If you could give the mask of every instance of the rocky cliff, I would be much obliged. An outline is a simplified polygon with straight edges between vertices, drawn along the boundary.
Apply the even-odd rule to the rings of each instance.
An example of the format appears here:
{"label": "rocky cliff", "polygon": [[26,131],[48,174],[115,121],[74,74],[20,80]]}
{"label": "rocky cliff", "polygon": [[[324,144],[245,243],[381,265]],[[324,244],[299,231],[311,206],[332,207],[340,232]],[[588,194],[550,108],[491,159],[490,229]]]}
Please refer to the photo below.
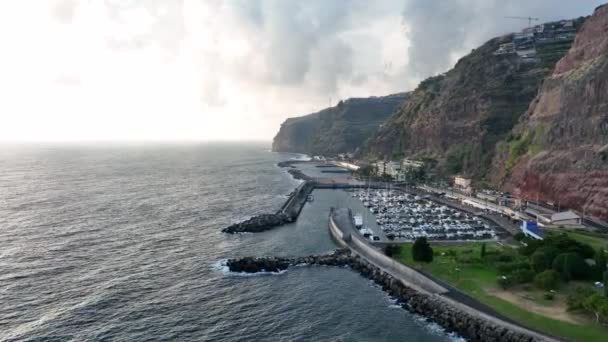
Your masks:
{"label": "rocky cliff", "polygon": [[287,119],[282,125],[278,133],[274,138],[272,149],[276,152],[292,152],[331,156],[339,153],[354,152],[405,99],[406,93],[401,93],[383,97],[353,98],[340,102],[335,106],[305,116]]}
{"label": "rocky cliff", "polygon": [[393,159],[404,156],[437,160],[440,169],[447,174],[461,173],[479,178],[485,177],[491,165],[497,143],[505,138],[525,112],[530,102],[535,96],[542,81],[551,71],[555,63],[569,49],[571,42],[560,42],[537,48],[539,58],[522,58],[515,53],[495,54],[501,45],[512,42],[513,34],[490,40],[457,62],[454,68],[443,74],[423,81],[403,104],[367,142],[362,155],[372,158]]}
{"label": "rocky cliff", "polygon": [[568,53],[558,62],[550,76],[544,82],[538,94],[531,103],[528,110],[514,130],[509,140],[499,145],[496,158],[493,164],[492,180],[507,189],[526,198],[552,201],[571,208],[608,218],[608,5],[596,9],[593,15],[585,21]]}

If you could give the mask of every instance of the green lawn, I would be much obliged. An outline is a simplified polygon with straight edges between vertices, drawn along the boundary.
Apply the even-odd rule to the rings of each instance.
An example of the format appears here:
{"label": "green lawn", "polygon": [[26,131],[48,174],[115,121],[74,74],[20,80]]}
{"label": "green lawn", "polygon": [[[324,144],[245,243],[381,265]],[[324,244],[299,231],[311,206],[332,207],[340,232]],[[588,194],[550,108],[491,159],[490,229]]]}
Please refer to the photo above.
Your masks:
{"label": "green lawn", "polygon": [[586,243],[590,245],[595,249],[603,249],[608,250],[608,235],[605,234],[574,230],[570,229],[556,228],[550,228],[547,230],[553,233],[566,233],[570,237],[580,242]]}
{"label": "green lawn", "polygon": [[[575,341],[607,341],[608,330],[593,324],[581,325],[554,319],[528,311],[517,305],[487,293],[483,288],[496,287],[496,280],[499,275],[494,267],[475,259],[480,258],[480,243],[467,243],[460,245],[432,245],[434,252],[434,261],[430,263],[418,263],[413,261],[411,253],[411,244],[404,244],[395,258],[408,265],[425,270],[465,292],[504,315],[526,326]],[[535,301],[542,305],[544,301],[538,295],[539,291],[532,290],[530,294]],[[487,244],[487,252],[490,253],[504,247],[494,244]]]}

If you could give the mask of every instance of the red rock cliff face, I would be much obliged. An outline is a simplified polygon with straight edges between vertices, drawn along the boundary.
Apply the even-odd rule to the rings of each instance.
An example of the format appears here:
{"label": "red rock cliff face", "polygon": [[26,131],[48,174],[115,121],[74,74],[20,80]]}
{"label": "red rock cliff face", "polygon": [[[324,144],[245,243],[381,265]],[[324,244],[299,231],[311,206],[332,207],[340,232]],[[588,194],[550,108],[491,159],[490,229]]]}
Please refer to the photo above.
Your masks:
{"label": "red rock cliff face", "polygon": [[552,201],[567,207],[608,219],[608,5],[598,8],[584,24],[577,36],[571,49],[557,64],[552,75],[545,80],[537,96],[532,102],[528,111],[514,130],[512,140],[500,146],[493,166],[492,179],[506,189],[525,198]]}
{"label": "red rock cliff face", "polygon": [[453,68],[444,74],[424,80],[402,106],[391,115],[368,141],[362,152],[370,159],[378,158],[395,159],[405,156],[419,158],[428,158],[438,161],[441,169],[450,174],[460,173],[481,178],[485,175],[493,156],[495,144],[511,131],[536,94],[542,80],[552,72],[554,65],[534,64],[524,63],[514,54],[498,56],[493,54],[502,43],[512,42],[511,35],[490,40],[461,59]]}

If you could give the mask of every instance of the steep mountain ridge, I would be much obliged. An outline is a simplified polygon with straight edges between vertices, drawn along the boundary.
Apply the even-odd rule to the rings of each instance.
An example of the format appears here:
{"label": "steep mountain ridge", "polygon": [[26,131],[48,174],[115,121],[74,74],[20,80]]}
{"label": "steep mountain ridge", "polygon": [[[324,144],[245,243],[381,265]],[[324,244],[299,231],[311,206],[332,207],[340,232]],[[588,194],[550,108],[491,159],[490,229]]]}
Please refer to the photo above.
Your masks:
{"label": "steep mountain ridge", "polygon": [[423,81],[400,108],[384,123],[366,143],[362,155],[372,159],[379,158],[392,159],[404,156],[437,160],[441,170],[448,174],[460,173],[479,178],[485,177],[491,166],[496,144],[507,137],[535,96],[542,81],[551,71],[555,63],[569,48],[570,44],[557,43],[550,49],[544,48],[538,50],[538,59],[525,59],[515,53],[501,54],[494,53],[500,48],[514,40],[512,34],[492,39],[458,61],[454,68],[443,74]]}
{"label": "steep mountain ridge", "polygon": [[558,202],[562,205],[608,219],[608,6],[604,5],[597,8],[592,16],[586,20],[569,51],[557,64],[552,74],[544,82],[537,96],[531,103],[527,112],[513,131],[512,140],[500,145],[493,166],[492,178],[493,182],[525,198]]}
{"label": "steep mountain ridge", "polygon": [[287,119],[281,126],[280,130],[274,138],[272,148],[276,152],[291,152],[330,156],[341,153],[354,152],[391,113],[406,99],[408,93],[399,93],[387,96],[363,98],[351,98],[340,102],[335,106],[327,108],[315,113],[299,117]]}

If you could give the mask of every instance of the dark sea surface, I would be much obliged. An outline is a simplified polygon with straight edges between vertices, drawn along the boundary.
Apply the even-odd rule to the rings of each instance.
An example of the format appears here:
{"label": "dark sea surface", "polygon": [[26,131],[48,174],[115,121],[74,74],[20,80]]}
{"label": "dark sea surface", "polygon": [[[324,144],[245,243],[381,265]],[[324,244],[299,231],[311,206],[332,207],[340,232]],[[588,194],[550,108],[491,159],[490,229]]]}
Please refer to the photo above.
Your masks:
{"label": "dark sea surface", "polygon": [[342,191],[315,191],[315,201],[307,204],[297,222],[260,234],[228,235],[219,232],[223,227],[258,213],[275,211],[298,183],[275,163],[298,155],[269,153],[267,144],[192,143],[156,145],[60,146],[0,145],[0,341],[332,341],[446,341],[455,339],[433,325],[395,305],[389,297],[371,282],[346,268],[298,267],[283,273],[246,276],[227,272],[221,264],[225,258],[252,255],[306,255],[330,251],[336,248],[327,231],[328,207],[347,204],[348,194]]}

